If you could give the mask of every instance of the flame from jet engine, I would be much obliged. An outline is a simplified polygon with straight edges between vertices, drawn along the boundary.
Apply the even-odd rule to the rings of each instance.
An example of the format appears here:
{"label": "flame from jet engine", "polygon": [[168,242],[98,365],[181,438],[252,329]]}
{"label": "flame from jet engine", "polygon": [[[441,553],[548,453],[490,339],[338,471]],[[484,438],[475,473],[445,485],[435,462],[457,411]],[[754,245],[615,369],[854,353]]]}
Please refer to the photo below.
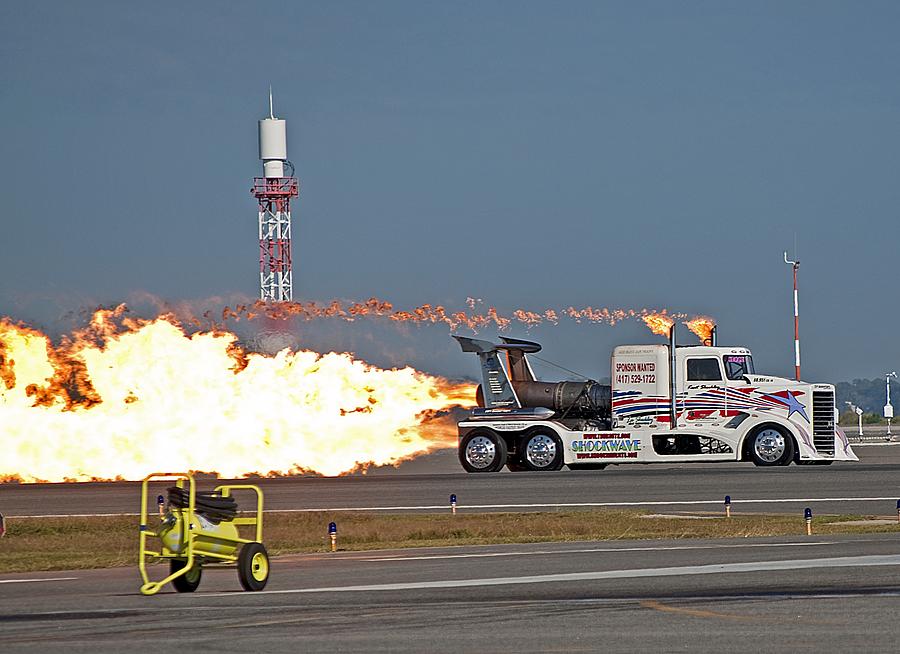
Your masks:
{"label": "flame from jet engine", "polygon": [[283,350],[271,357],[243,350],[230,332],[199,332],[188,335],[172,315],[149,320],[126,319],[123,307],[95,312],[89,326],[54,345],[45,334],[0,318],[0,480],[43,481],[78,481],[104,479],[139,479],[152,472],[176,470],[213,471],[224,477],[291,474],[309,470],[332,476],[373,465],[392,464],[435,449],[455,445],[456,425],[440,419],[450,407],[475,405],[474,386],[407,369],[380,369],[346,354]]}
{"label": "flame from jet engine", "polygon": [[[364,317],[376,317],[404,323],[429,324],[445,324],[453,331],[463,328],[476,332],[492,326],[500,330],[506,330],[516,322],[529,328],[545,323],[558,324],[563,316],[578,322],[613,325],[625,320],[663,314],[679,319],[687,318],[687,314],[671,313],[667,310],[650,309],[596,308],[589,306],[581,308],[570,306],[563,309],[550,308],[537,311],[518,309],[511,312],[508,316],[501,314],[493,305],[479,312],[476,307],[483,301],[473,298],[467,298],[468,311],[451,311],[440,305],[423,304],[411,310],[398,310],[389,302],[373,297],[366,301],[345,303],[335,299],[326,305],[313,302],[297,302],[267,303],[260,301],[248,304],[238,304],[233,308],[226,306],[221,313],[221,321],[236,320],[252,320],[261,317],[279,320],[294,318],[306,321],[324,318],[332,318],[351,322]],[[193,324],[199,328],[202,323],[194,318]]]}
{"label": "flame from jet engine", "polygon": [[693,333],[700,339],[701,343],[711,342],[712,336],[712,331],[716,324],[714,320],[707,316],[698,316],[682,323]]}
{"label": "flame from jet engine", "polygon": [[659,312],[642,316],[643,321],[653,334],[664,336],[668,336],[671,328],[675,324],[675,320],[664,312]]}

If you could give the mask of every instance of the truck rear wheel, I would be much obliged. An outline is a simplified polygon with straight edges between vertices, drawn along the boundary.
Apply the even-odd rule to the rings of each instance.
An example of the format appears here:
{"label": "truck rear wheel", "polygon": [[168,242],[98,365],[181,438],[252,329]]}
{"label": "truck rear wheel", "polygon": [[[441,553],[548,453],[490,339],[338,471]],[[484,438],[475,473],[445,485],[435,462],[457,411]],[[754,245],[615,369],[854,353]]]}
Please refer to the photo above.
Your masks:
{"label": "truck rear wheel", "polygon": [[562,442],[558,435],[552,430],[547,428],[536,428],[523,436],[520,442],[521,461],[527,470],[538,471],[556,471],[562,468],[564,459]]}
{"label": "truck rear wheel", "polygon": [[794,446],[792,437],[781,428],[776,426],[763,426],[752,433],[750,437],[750,455],[754,464],[758,466],[780,466],[789,465],[794,455]]}
{"label": "truck rear wheel", "polygon": [[482,472],[498,472],[507,462],[507,447],[505,441],[497,433],[490,430],[485,429],[471,432],[464,437],[459,446],[459,459],[464,469],[469,473]]}

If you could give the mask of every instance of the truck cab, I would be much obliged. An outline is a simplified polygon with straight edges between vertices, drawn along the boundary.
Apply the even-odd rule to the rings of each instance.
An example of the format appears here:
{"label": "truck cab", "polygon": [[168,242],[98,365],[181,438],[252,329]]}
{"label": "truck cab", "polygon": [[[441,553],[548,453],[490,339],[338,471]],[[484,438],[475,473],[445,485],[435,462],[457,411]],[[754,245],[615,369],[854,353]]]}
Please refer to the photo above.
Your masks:
{"label": "truck cab", "polygon": [[[718,429],[748,434],[759,426],[768,425],[769,457],[783,456],[786,446],[776,442],[792,437],[792,456],[797,462],[832,459],[846,454],[849,444],[836,427],[833,385],[814,384],[777,377],[756,374],[751,351],[741,347],[690,346],[676,347],[672,359],[670,344],[615,347],[612,359],[612,412],[614,429],[702,430],[710,438]],[[744,438],[738,445],[742,456],[752,458],[751,442]],[[656,449],[672,452],[680,449],[669,444]],[[759,444],[757,455],[765,457],[766,448]],[[674,386],[670,375],[673,365],[675,372]]]}

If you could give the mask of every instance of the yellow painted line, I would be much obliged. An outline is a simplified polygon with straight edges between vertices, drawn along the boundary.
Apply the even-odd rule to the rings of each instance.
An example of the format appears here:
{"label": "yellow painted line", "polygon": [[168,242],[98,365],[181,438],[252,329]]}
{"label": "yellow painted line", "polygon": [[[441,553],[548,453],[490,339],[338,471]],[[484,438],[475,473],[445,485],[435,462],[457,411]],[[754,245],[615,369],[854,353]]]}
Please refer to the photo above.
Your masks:
{"label": "yellow painted line", "polygon": [[644,600],[639,603],[641,607],[658,611],[692,616],[703,618],[714,618],[744,622],[752,621],[760,619],[748,616],[720,613],[712,611],[697,609],[693,609],[682,607],[678,607],[667,605],[655,600]]}
{"label": "yellow painted line", "polygon": [[[702,618],[726,620],[740,622],[762,622],[766,624],[797,624],[797,623],[822,625],[831,624],[839,624],[835,622],[812,619],[800,616],[793,619],[787,619],[781,616],[763,615],[746,615],[723,613],[702,609],[695,609],[664,604],[656,600],[644,600],[638,603],[643,608],[669,613]],[[791,599],[813,599],[809,598],[797,597]]]}

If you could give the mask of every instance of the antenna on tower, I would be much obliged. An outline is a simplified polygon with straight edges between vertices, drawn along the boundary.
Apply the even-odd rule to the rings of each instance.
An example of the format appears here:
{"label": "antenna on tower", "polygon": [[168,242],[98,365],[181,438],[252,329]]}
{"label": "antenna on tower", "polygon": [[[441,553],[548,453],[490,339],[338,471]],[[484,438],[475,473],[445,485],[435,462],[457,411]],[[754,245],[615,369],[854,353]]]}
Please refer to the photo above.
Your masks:
{"label": "antenna on tower", "polygon": [[269,91],[269,105],[270,113],[269,117],[270,119],[274,119],[273,107],[273,103],[272,88],[270,84]]}

